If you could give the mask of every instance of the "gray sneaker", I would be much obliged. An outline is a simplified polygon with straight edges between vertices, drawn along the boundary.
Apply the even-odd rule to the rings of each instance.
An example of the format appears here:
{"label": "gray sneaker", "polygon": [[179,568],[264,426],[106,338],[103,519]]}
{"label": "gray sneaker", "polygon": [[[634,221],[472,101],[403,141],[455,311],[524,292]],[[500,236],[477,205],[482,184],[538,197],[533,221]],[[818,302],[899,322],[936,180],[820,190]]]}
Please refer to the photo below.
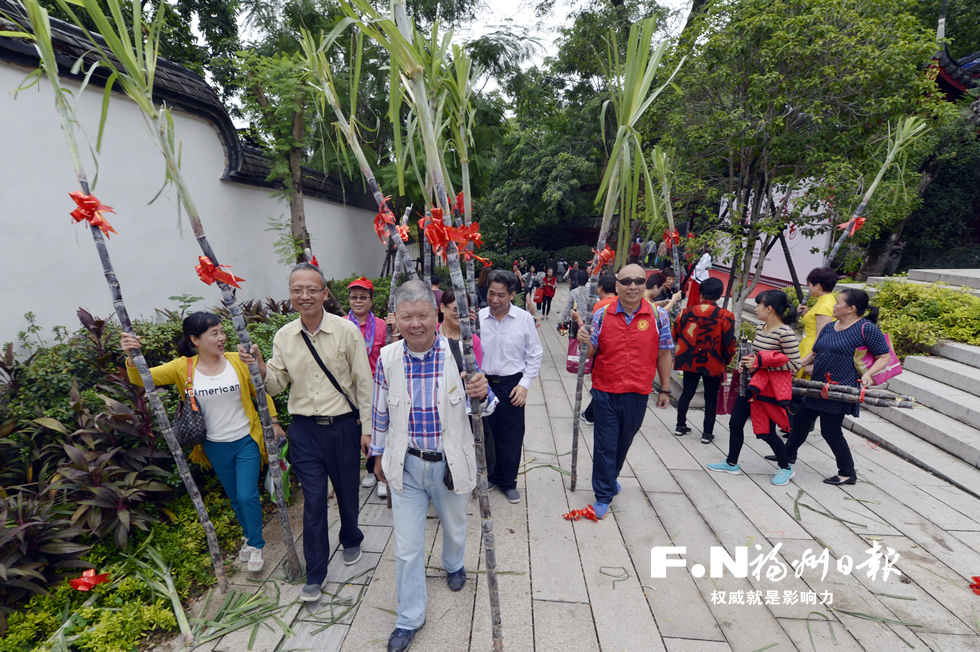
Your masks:
{"label": "gray sneaker", "polygon": [[306,584],[303,588],[300,594],[299,599],[304,602],[316,602],[320,600],[321,594],[321,586],[318,584]]}
{"label": "gray sneaker", "polygon": [[514,489],[505,490],[504,493],[508,501],[513,504],[516,504],[520,502],[521,498],[519,491],[516,488]]}
{"label": "gray sneaker", "polygon": [[349,566],[357,563],[362,557],[360,546],[353,546],[355,547],[344,548],[343,553],[343,560],[344,564]]}

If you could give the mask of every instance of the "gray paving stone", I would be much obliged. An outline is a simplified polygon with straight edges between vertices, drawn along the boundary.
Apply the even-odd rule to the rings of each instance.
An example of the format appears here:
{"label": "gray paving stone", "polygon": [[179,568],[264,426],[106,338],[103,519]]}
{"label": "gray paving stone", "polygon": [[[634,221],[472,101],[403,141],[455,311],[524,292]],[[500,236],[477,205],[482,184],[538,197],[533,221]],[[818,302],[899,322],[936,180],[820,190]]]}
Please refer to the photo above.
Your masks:
{"label": "gray paving stone", "polygon": [[349,626],[337,624],[324,629],[324,626],[313,622],[299,622],[292,627],[297,634],[284,643],[284,649],[303,650],[315,650],[319,652],[336,652],[342,649]]}
{"label": "gray paving stone", "polygon": [[779,622],[798,650],[808,650],[814,647],[818,650],[833,650],[837,652],[861,652],[865,649],[858,642],[832,614],[827,614],[831,621],[813,615],[809,620],[801,619],[780,618]]}
{"label": "gray paving stone", "polygon": [[534,627],[534,649],[539,650],[574,650],[583,652],[600,651],[593,620],[590,605],[565,602],[553,602],[535,599],[533,603]]}
{"label": "gray paving stone", "polygon": [[732,648],[726,642],[706,641],[694,639],[674,638],[666,638],[665,636],[664,641],[668,652],[731,652]]}

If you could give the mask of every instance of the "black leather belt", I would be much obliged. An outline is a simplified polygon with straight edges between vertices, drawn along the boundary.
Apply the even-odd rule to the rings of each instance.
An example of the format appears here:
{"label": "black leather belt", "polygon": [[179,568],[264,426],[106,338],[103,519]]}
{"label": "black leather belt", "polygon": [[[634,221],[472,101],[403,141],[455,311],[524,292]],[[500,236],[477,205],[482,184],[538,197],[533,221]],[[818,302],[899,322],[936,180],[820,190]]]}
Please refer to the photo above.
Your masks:
{"label": "black leather belt", "polygon": [[523,377],[523,373],[521,372],[515,374],[504,376],[493,375],[487,374],[486,377],[490,383],[499,384],[506,384],[512,382],[519,381]]}
{"label": "black leather belt", "polygon": [[313,417],[318,425],[331,425],[351,419],[358,418],[358,414],[352,411],[348,413],[337,416],[319,416]]}
{"label": "black leather belt", "polygon": [[407,452],[412,455],[420,458],[421,460],[429,462],[439,462],[445,460],[445,454],[442,452],[425,451],[410,447],[408,447]]}

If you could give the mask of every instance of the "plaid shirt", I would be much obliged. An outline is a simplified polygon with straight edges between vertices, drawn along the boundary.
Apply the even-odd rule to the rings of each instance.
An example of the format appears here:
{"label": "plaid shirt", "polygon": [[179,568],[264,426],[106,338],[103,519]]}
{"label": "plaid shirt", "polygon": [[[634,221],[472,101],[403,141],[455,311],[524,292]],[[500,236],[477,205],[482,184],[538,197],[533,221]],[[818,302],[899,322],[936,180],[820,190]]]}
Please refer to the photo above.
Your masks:
{"label": "plaid shirt", "polygon": [[[408,445],[419,450],[443,451],[442,428],[437,406],[441,381],[444,373],[448,344],[439,345],[439,341],[446,339],[439,335],[433,347],[420,359],[410,353],[403,342],[403,361],[407,387],[411,406],[408,428]],[[372,439],[370,454],[374,456],[383,454],[390,422],[388,410],[388,385],[382,361],[379,357],[376,371],[372,415]],[[483,415],[491,413],[499,401],[489,388]],[[470,403],[467,397],[467,413],[470,413]]]}

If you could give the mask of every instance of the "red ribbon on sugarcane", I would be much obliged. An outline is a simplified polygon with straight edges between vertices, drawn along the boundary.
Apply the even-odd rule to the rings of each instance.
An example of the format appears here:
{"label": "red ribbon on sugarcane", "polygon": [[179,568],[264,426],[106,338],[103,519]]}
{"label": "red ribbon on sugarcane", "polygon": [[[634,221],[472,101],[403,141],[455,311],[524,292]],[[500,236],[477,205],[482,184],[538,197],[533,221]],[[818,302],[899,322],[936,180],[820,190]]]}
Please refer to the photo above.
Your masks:
{"label": "red ribbon on sugarcane", "polygon": [[314,265],[314,266],[319,267],[319,265],[317,259],[315,255],[313,255],[310,262]]}
{"label": "red ribbon on sugarcane", "polygon": [[98,227],[105,235],[108,239],[110,232],[118,234],[110,224],[104,218],[103,213],[114,213],[113,208],[103,204],[93,195],[85,195],[79,191],[69,192],[71,198],[75,201],[77,208],[71,212],[71,216],[76,222],[87,221],[93,226]]}
{"label": "red ribbon on sugarcane", "polygon": [[864,217],[853,217],[847,222],[837,226],[838,231],[847,229],[847,236],[853,237],[856,231],[862,227],[866,220]]}
{"label": "red ribbon on sugarcane", "polygon": [[90,569],[83,572],[81,577],[69,580],[70,587],[80,591],[89,591],[99,584],[104,583],[109,581],[109,573],[97,575],[95,569]]}
{"label": "red ribbon on sugarcane", "polygon": [[862,385],[861,390],[859,396],[859,401],[860,403],[864,403],[865,396],[866,392],[866,388]]}
{"label": "red ribbon on sugarcane", "polygon": [[210,285],[217,281],[225,283],[236,288],[240,288],[237,282],[244,282],[244,279],[235,276],[228,272],[222,270],[222,268],[228,268],[228,265],[214,265],[208,256],[199,256],[200,265],[194,266],[199,276],[204,283]]}
{"label": "red ribbon on sugarcane", "polygon": [[600,252],[593,248],[592,251],[598,258],[598,264],[593,267],[592,276],[598,276],[605,265],[611,263],[615,257],[615,250],[612,250],[607,243],[602,252]]}
{"label": "red ribbon on sugarcane", "polygon": [[669,230],[665,230],[663,234],[663,238],[667,243],[667,247],[669,251],[674,246],[680,244],[680,237],[678,232],[675,229],[672,235]]}
{"label": "red ribbon on sugarcane", "polygon": [[[827,372],[825,376],[826,382],[821,391],[821,397],[824,399],[829,400],[829,395],[828,393],[831,385],[839,385],[838,381],[832,381],[830,372]],[[863,393],[861,397],[863,400]]]}
{"label": "red ribbon on sugarcane", "polygon": [[586,508],[574,510],[568,513],[562,515],[564,519],[569,520],[577,521],[583,518],[597,522],[599,520],[594,511],[593,505],[589,504]]}
{"label": "red ribbon on sugarcane", "polygon": [[407,242],[409,238],[409,230],[408,226],[398,225],[396,229],[402,241]]}
{"label": "red ribbon on sugarcane", "polygon": [[973,576],[972,578],[973,582],[969,586],[973,591],[976,595],[980,595],[980,576]]}
{"label": "red ribbon on sugarcane", "polygon": [[376,215],[374,221],[374,229],[380,240],[384,243],[388,243],[388,234],[387,225],[396,226],[395,216],[388,207],[387,203],[390,199],[390,197],[384,197],[380,210]]}
{"label": "red ribbon on sugarcane", "polygon": [[425,236],[436,254],[441,256],[444,260],[448,260],[448,248],[450,243],[456,243],[465,260],[475,258],[484,261],[485,259],[478,257],[471,251],[465,251],[466,246],[471,243],[476,247],[483,247],[482,237],[479,231],[479,224],[475,222],[467,226],[457,227],[446,226],[442,220],[442,210],[434,207],[431,211],[432,219],[426,226],[424,219],[419,221],[419,228],[424,231]]}

